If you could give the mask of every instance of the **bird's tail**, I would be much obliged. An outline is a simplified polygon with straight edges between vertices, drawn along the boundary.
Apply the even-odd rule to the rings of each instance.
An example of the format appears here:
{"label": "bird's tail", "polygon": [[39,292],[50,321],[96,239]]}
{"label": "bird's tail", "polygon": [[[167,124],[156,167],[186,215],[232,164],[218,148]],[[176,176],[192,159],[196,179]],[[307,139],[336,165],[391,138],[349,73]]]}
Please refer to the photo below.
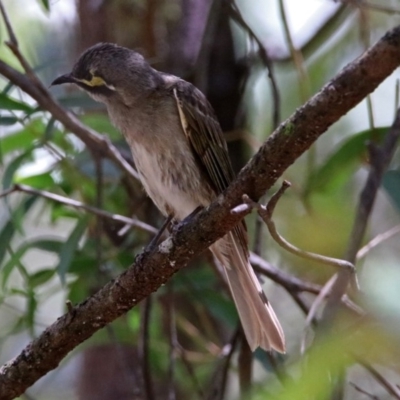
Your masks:
{"label": "bird's tail", "polygon": [[226,276],[247,340],[253,352],[258,346],[269,352],[272,348],[281,353],[285,353],[285,342],[283,330],[269,302],[266,297],[258,280],[248,260],[247,250],[243,248],[234,230],[223,238],[216,242],[211,248],[214,255],[223,266]]}

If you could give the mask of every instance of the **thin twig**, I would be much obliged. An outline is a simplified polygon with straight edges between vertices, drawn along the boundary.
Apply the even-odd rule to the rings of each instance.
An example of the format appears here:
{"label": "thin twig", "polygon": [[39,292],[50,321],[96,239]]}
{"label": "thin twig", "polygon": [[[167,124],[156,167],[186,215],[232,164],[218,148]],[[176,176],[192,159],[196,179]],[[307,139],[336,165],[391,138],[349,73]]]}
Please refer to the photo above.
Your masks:
{"label": "thin twig", "polygon": [[400,233],[400,225],[398,225],[383,233],[378,235],[360,249],[357,253],[356,257],[357,261],[361,260],[363,258],[374,248],[383,242],[391,238],[397,234]]}
{"label": "thin twig", "polygon": [[400,14],[400,9],[398,9],[391,7],[368,2],[363,0],[334,0],[334,2],[338,2],[339,1],[344,4],[350,4],[354,6],[362,8],[362,7],[371,9],[375,11],[382,12],[390,14]]}
{"label": "thin twig", "polygon": [[149,361],[149,329],[150,317],[152,305],[152,297],[148,296],[144,301],[141,306],[141,317],[139,338],[138,348],[144,383],[144,398],[150,400],[154,400],[154,395],[152,377]]}
{"label": "thin twig", "polygon": [[300,297],[300,293],[296,292],[289,292],[292,298],[299,307],[301,311],[305,314],[305,317],[308,314],[309,310],[309,308],[305,301]]}
{"label": "thin twig", "polygon": [[353,382],[349,382],[350,385],[354,387],[355,390],[361,393],[374,400],[379,400],[379,397],[376,396],[366,391],[354,383]]}
{"label": "thin twig", "polygon": [[236,347],[240,340],[243,335],[241,326],[238,326],[233,335],[231,339],[222,349],[219,356],[220,360],[221,360],[217,368],[217,370],[213,375],[213,381],[211,385],[211,389],[209,394],[206,400],[223,400],[225,396],[225,393],[227,385],[228,374],[229,368],[231,364],[232,357],[235,351]]}
{"label": "thin twig", "polygon": [[280,117],[281,99],[276,78],[273,69],[273,64],[268,54],[268,52],[260,40],[247,23],[243,17],[238,7],[233,0],[230,0],[230,14],[231,18],[237,22],[249,35],[256,43],[258,47],[260,57],[268,72],[268,76],[270,83],[272,95],[273,103],[273,110],[272,114],[273,118],[273,129],[276,129],[280,122]]}
{"label": "thin twig", "polygon": [[[95,165],[96,179],[96,191],[95,208],[101,210],[103,207],[103,171],[102,158],[94,150],[91,154]],[[96,259],[99,271],[102,272],[103,270],[102,266],[103,262],[103,248],[102,244],[103,230],[103,222],[101,216],[97,215],[96,222],[96,228],[94,233],[93,233],[95,241],[97,242],[95,251],[96,253]]]}
{"label": "thin twig", "polygon": [[307,329],[311,324],[315,324],[317,320],[315,317],[319,307],[322,303],[324,299],[328,297],[331,289],[337,277],[336,273],[322,288],[317,296],[313,302],[308,312],[305,323],[305,327],[304,329],[305,333],[303,336],[301,343],[301,353],[304,354],[306,347],[306,337]]}
{"label": "thin twig", "polygon": [[168,374],[168,400],[176,400],[175,379],[174,380],[176,361],[177,349],[179,346],[177,338],[176,321],[175,314],[175,310],[173,298],[173,282],[170,282],[168,288],[168,299],[167,306],[168,312],[169,344],[169,351]]}
{"label": "thin twig", "polygon": [[238,358],[238,369],[240,392],[243,399],[247,396],[251,398],[252,367],[253,363],[253,354],[250,348],[246,338],[244,335],[241,335],[241,343]]}
{"label": "thin twig", "polygon": [[13,30],[7,14],[2,1],[0,0],[0,11],[6,27],[9,37],[9,42],[18,47],[18,41],[15,34]]}
{"label": "thin twig", "polygon": [[117,214],[110,213],[92,206],[87,205],[79,201],[46,191],[33,188],[26,185],[17,184],[0,193],[0,198],[4,197],[16,192],[23,192],[29,194],[36,195],[56,202],[92,213],[101,217],[124,223],[127,225],[135,227],[152,234],[157,234],[158,230],[155,228],[135,218],[131,218]]}
{"label": "thin twig", "polygon": [[[302,52],[295,47],[285,8],[284,0],[279,0],[278,2],[281,20],[282,22],[286,40],[297,75],[301,101],[304,102],[311,96],[311,86]],[[307,168],[306,170],[307,178],[311,175],[315,165],[316,153],[316,145],[312,145],[307,153]]]}
{"label": "thin twig", "polygon": [[1,192],[0,193],[0,199],[18,191],[18,189],[14,186],[11,187]]}
{"label": "thin twig", "polygon": [[263,231],[264,225],[260,217],[258,215],[255,220],[254,234],[253,251],[256,255],[261,255],[262,245],[264,241],[263,240]]}
{"label": "thin twig", "polygon": [[268,262],[256,254],[251,252],[250,255],[250,261],[255,270],[259,273],[268,277],[285,288],[291,291],[296,292],[307,292],[315,294],[318,294],[321,288],[321,286],[310,282],[304,281],[272,265]]}
{"label": "thin twig", "polygon": [[114,327],[110,325],[106,326],[106,331],[115,350],[118,357],[116,357],[119,369],[118,373],[119,377],[122,377],[123,385],[129,393],[132,398],[138,398],[140,391],[139,385],[133,385],[132,382],[140,382],[140,378],[137,371],[136,365],[131,366],[130,364],[133,363],[133,360],[128,360],[123,344],[119,340],[116,334]]}
{"label": "thin twig", "polygon": [[357,362],[365,368],[376,380],[378,382],[386,389],[388,393],[397,399],[400,400],[400,390],[397,386],[392,384],[370,364],[363,360],[357,359]]}
{"label": "thin twig", "polygon": [[[272,214],[279,199],[283,194],[286,189],[290,186],[289,182],[284,181],[280,189],[271,198],[267,205],[267,206],[262,205],[251,200],[247,195],[243,195],[243,200],[244,204],[256,209],[263,220],[266,224],[271,235],[276,242],[283,248],[289,252],[303,258],[315,261],[320,263],[338,268],[345,269],[354,273],[354,265],[345,260],[338,259],[317,254],[305,251],[296,247],[287,241],[277,232],[275,224],[272,220]],[[242,204],[232,210],[232,213],[238,212],[242,212]]]}
{"label": "thin twig", "polygon": [[296,49],[293,41],[292,36],[287,18],[285,9],[284,0],[279,0],[278,4],[279,4],[280,15],[283,25],[286,40],[293,62],[298,75],[298,79],[300,91],[301,99],[303,102],[307,100],[311,92],[310,87],[309,77],[306,70],[304,60],[301,51]]}
{"label": "thin twig", "polygon": [[185,349],[179,344],[178,343],[177,351],[179,352],[180,358],[182,362],[185,367],[187,372],[193,383],[194,387],[197,392],[199,399],[204,399],[205,395],[197,378],[194,370],[192,365],[187,358]]}

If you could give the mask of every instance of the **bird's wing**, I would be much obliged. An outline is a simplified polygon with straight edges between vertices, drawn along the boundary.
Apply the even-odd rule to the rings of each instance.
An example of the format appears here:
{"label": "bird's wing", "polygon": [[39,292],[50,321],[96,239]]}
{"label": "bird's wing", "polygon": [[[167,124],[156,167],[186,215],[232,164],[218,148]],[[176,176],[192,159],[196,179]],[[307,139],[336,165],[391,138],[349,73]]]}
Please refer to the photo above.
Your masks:
{"label": "bird's wing", "polygon": [[173,92],[177,105],[183,130],[198,159],[210,182],[216,193],[220,193],[226,189],[235,176],[232,167],[229,157],[226,142],[223,136],[223,132],[211,106],[205,97],[199,90],[189,83],[179,79],[173,86]]}
{"label": "bird's wing", "polygon": [[[234,178],[234,172],[229,157],[227,145],[220,125],[210,104],[201,91],[196,88],[188,82],[181,80],[177,80],[172,87],[173,92],[177,105],[183,131],[193,149],[201,169],[203,170],[211,185],[218,194],[223,192]],[[246,226],[244,220],[234,229],[234,231],[239,240],[243,251],[247,256],[247,241]]]}

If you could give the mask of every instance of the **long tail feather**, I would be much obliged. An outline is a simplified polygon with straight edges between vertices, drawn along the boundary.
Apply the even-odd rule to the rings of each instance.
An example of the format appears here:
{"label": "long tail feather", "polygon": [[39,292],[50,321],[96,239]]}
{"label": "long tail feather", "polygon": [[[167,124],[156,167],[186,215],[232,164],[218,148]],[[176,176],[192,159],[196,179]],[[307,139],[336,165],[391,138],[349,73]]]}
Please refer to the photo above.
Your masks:
{"label": "long tail feather", "polygon": [[248,260],[248,256],[242,248],[240,242],[233,231],[222,239],[215,243],[211,248],[212,252],[224,267],[226,275],[238,312],[244,331],[250,347],[254,351],[258,346],[268,351],[274,349],[283,353],[285,352],[285,342],[283,330],[269,302],[266,297],[258,280]]}

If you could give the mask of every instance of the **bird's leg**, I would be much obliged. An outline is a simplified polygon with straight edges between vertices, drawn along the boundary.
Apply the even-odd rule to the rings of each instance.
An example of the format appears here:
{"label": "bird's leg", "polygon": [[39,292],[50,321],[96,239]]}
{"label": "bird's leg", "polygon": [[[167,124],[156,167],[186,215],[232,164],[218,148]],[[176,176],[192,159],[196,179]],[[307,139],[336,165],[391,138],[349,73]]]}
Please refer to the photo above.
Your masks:
{"label": "bird's leg", "polygon": [[[183,221],[185,222],[183,223],[187,223],[191,221],[195,215],[196,215],[204,208],[201,206],[199,206],[193,210]],[[174,218],[172,218],[170,222],[170,225],[168,229],[170,233],[177,233],[174,231],[178,228],[181,221],[177,220]]]}
{"label": "bird's leg", "polygon": [[185,222],[190,222],[194,216],[195,216],[205,207],[199,206],[197,207],[185,218]]}
{"label": "bird's leg", "polygon": [[157,233],[153,238],[146,248],[149,252],[151,252],[155,249],[159,242],[161,237],[167,228],[173,220],[173,216],[170,214],[165,220],[163,224]]}

